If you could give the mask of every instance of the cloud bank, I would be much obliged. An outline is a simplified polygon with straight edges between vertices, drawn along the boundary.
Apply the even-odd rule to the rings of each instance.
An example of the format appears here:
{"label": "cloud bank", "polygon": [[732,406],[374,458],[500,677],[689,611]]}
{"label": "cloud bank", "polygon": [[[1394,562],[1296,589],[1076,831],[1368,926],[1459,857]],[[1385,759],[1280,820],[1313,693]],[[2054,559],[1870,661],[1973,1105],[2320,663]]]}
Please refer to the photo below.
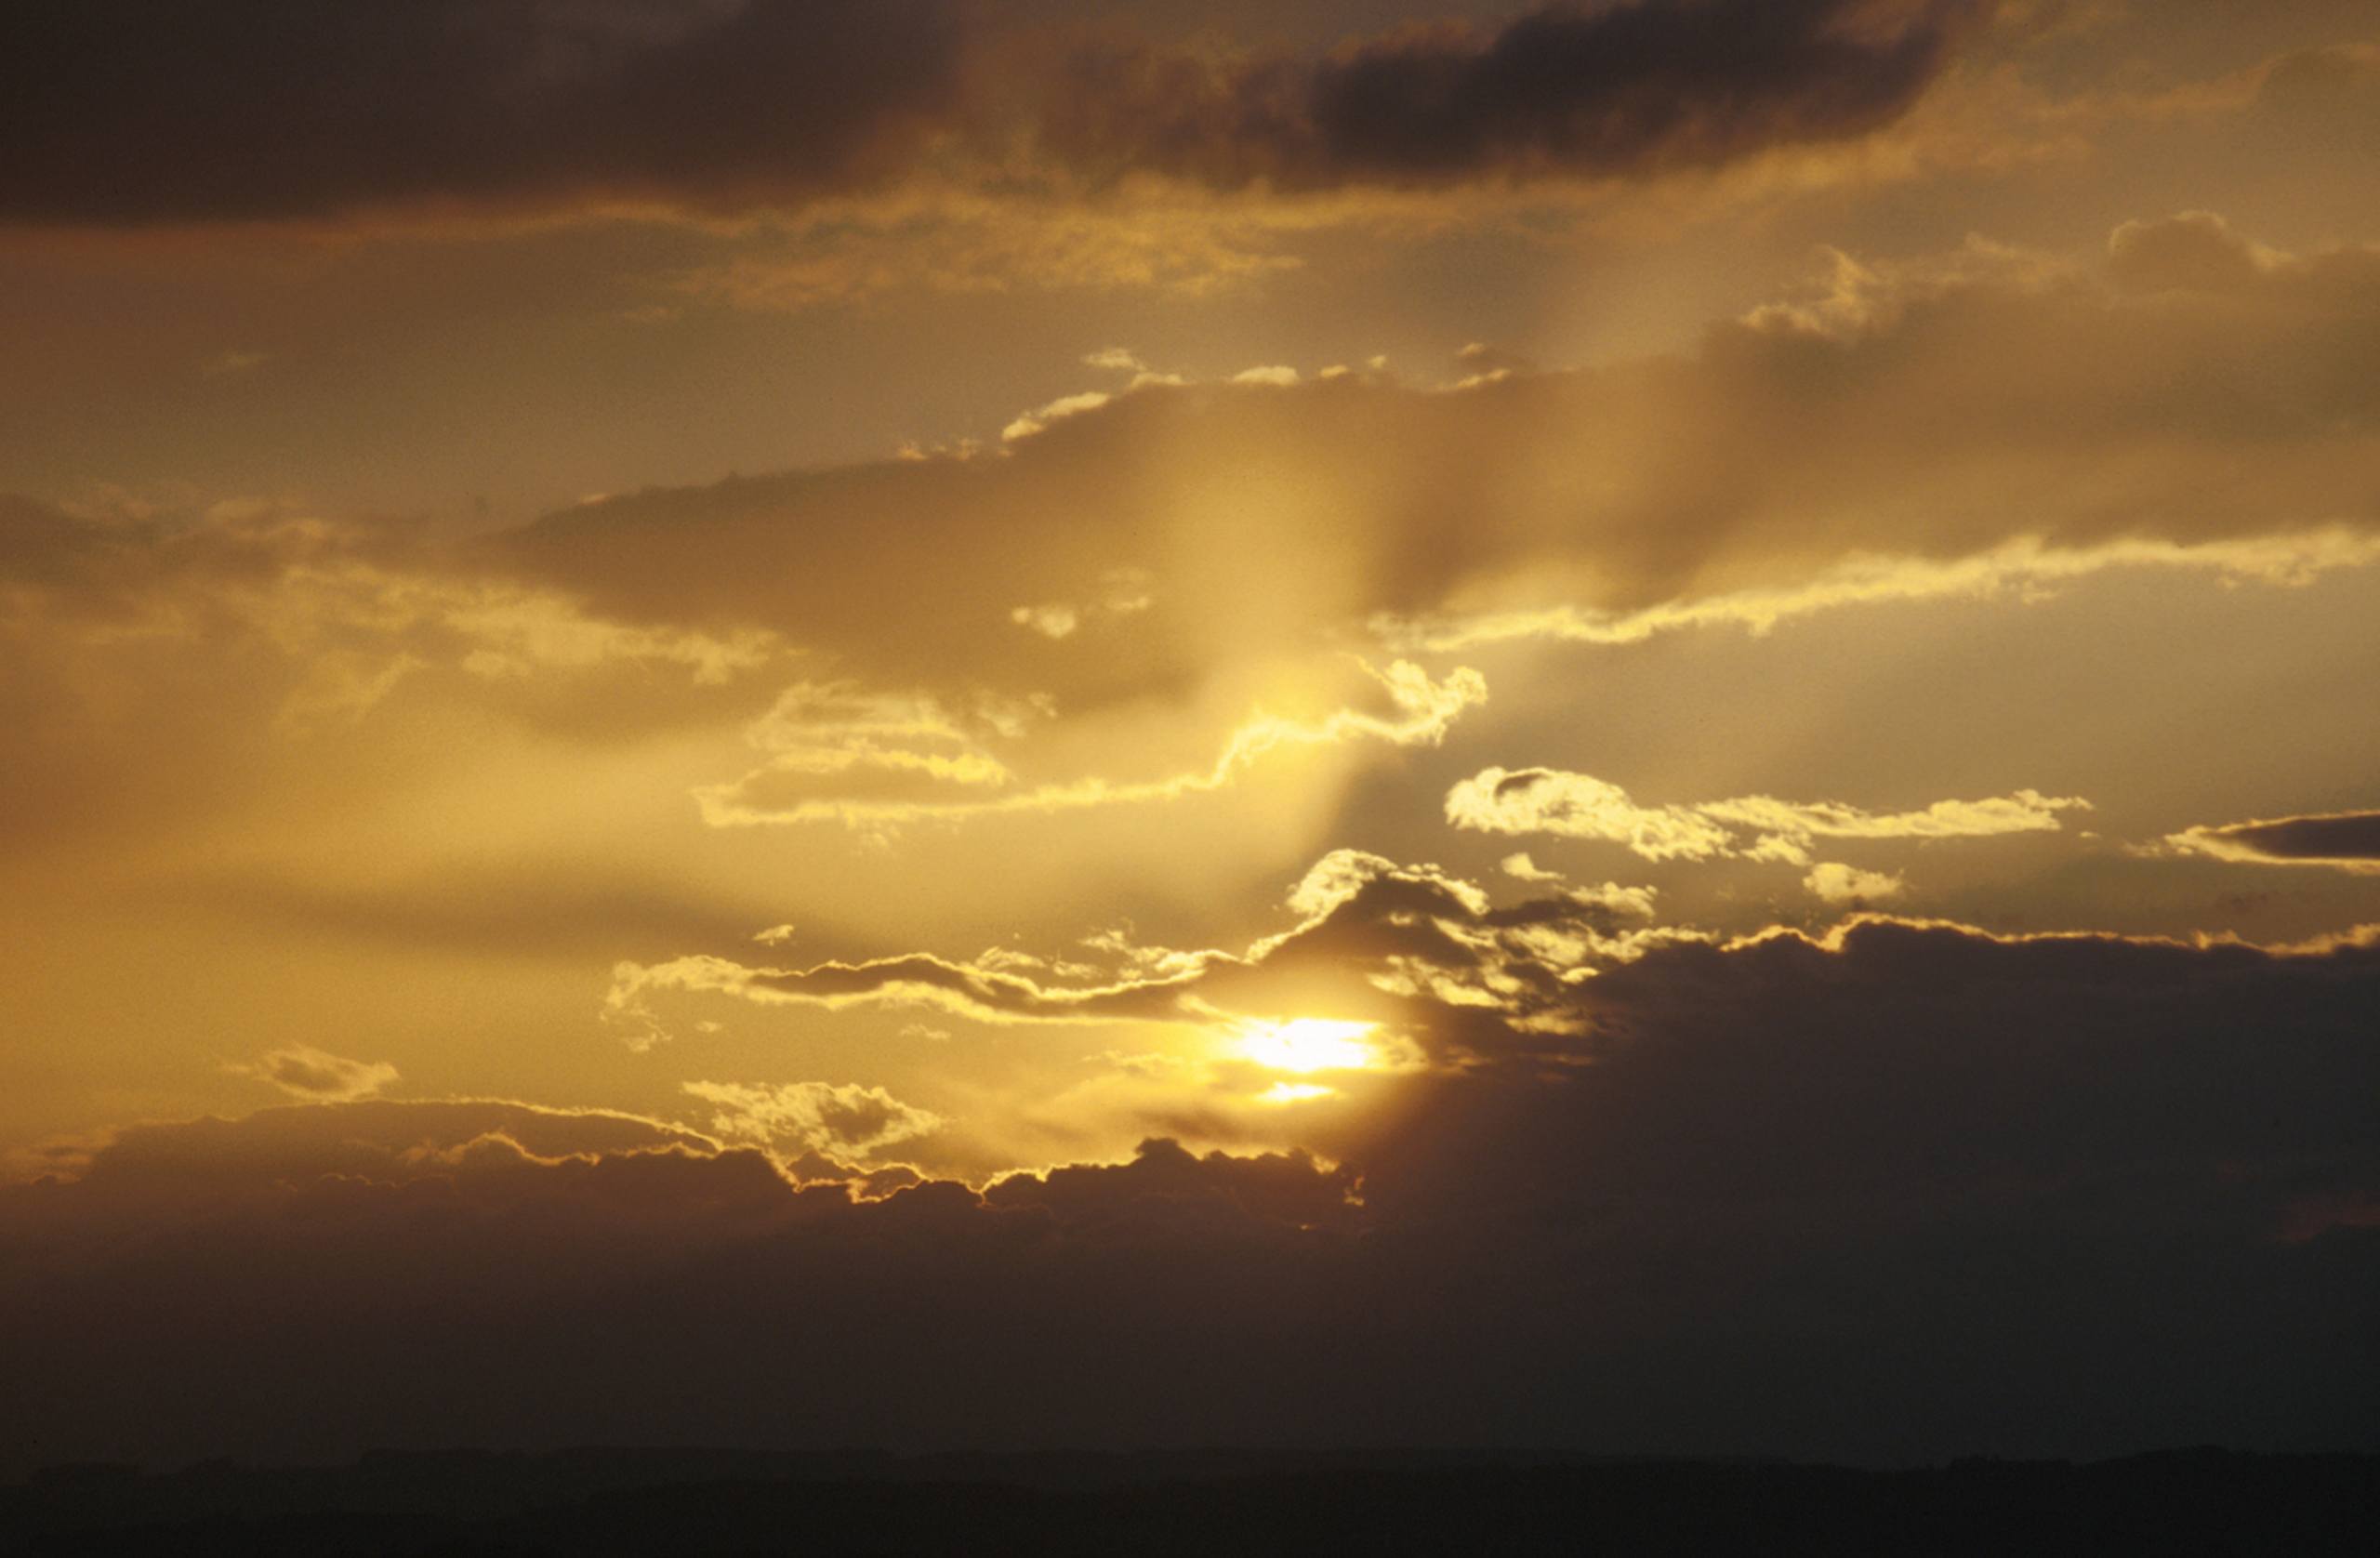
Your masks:
{"label": "cloud bank", "polygon": [[998,188],[1021,151],[1037,174],[1096,186],[1141,174],[1217,188],[1327,189],[1564,175],[1620,177],[1730,163],[1774,147],[1849,139],[1900,118],[1944,68],[1983,0],[1657,0],[1586,11],[1551,6],[1488,33],[1457,23],[1408,26],[1314,57],[1104,41],[957,0],[627,0],[594,7],[534,0],[443,0],[385,8],[239,0],[196,11],[139,0],[14,7],[0,38],[0,135],[16,152],[0,181],[0,222],[121,225],[334,217],[377,208],[673,207],[705,214],[781,209],[934,171]]}
{"label": "cloud bank", "polygon": [[[662,1123],[496,1103],[335,1103],[126,1131],[76,1179],[0,1189],[0,1314],[23,1360],[0,1415],[17,1456],[337,1455],[368,1445],[633,1443],[851,1444],[1527,1444],[1912,1459],[1955,1451],[2086,1454],[2183,1438],[2307,1448],[2375,1441],[2368,1311],[2380,1284],[2380,1052],[2369,1025],[2380,976],[2371,934],[2292,951],[2081,935],[2001,939],[1961,927],[1865,918],[1828,934],[1656,946],[1567,990],[1588,1063],[1552,1068],[1472,1025],[1473,1063],[1422,1072],[1333,1155],[1206,1155],[1154,1140],[1130,1161],[1012,1176],[983,1189],[810,1165],[798,1182],[766,1154]],[[1384,869],[1358,891],[1410,904],[1433,893],[1425,875]]]}

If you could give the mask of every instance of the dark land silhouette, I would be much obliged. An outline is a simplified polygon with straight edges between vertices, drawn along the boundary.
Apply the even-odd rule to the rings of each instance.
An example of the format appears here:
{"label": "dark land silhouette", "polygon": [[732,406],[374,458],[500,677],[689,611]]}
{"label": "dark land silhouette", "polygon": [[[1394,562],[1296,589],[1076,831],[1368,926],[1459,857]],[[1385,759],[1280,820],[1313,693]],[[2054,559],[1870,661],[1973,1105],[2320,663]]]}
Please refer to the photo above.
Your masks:
{"label": "dark land silhouette", "polygon": [[2041,1554],[2364,1554],[2380,1549],[2380,1457],[2176,1450],[2091,1463],[1972,1459],[1934,1468],[1879,1471],[1769,1461],[1583,1460],[1524,1454],[1196,1452],[899,1456],[582,1448],[556,1453],[379,1453],[337,1468],[258,1468],[218,1461],[160,1473],[115,1464],[53,1467],[0,1490],[0,1554],[228,1553],[340,1555],[721,1553],[1302,1553],[1462,1552]]}

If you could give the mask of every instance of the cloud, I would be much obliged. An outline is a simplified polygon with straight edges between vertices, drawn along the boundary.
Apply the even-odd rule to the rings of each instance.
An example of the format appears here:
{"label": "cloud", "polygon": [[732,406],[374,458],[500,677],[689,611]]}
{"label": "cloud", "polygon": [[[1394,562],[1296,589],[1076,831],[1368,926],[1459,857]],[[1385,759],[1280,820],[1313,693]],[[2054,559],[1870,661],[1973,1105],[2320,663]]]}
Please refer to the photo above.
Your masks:
{"label": "cloud", "polygon": [[2127,291],[2242,292],[2250,289],[2281,257],[2251,243],[2218,214],[2194,210],[2155,222],[2128,221],[2116,228],[2109,242],[2108,271],[2112,282]]}
{"label": "cloud", "polygon": [[1759,795],[1686,805],[1639,806],[1621,787],[1586,774],[1540,768],[1512,771],[1493,766],[1450,788],[1445,801],[1446,817],[1458,827],[1504,834],[1543,833],[1621,843],[1649,861],[1742,857],[1809,865],[1808,847],[1817,838],[1974,838],[2059,829],[2059,812],[2089,808],[2080,798],[2052,798],[2028,788],[2005,797],[1937,802],[1919,812],[1878,813],[1836,802],[1791,802]]}
{"label": "cloud", "polygon": [[633,1115],[606,1110],[568,1110],[496,1100],[407,1101],[346,1100],[268,1108],[236,1120],[217,1119],[144,1124],[119,1129],[93,1153],[77,1180],[95,1198],[135,1205],[197,1198],[245,1189],[251,1182],[298,1184],[323,1179],[350,1178],[402,1184],[447,1175],[481,1143],[501,1142],[511,1154],[550,1162],[652,1152],[717,1153],[721,1143],[694,1130]]}
{"label": "cloud", "polygon": [[[1765,628],[1811,614],[1880,602],[2041,595],[2096,574],[2155,569],[2291,586],[2380,557],[2367,472],[2380,446],[2380,405],[2363,367],[2380,327],[2380,260],[2367,248],[2258,257],[2234,290],[2140,289],[2136,253],[2154,222],[2088,261],[1981,248],[1829,280],[1825,297],[1714,325],[1693,352],[1560,372],[1517,372],[1460,391],[1352,373],[1289,386],[1143,384],[1005,445],[1002,456],[899,461],[639,495],[559,512],[489,547],[483,562],[614,621],[799,627],[800,639],[857,677],[909,684],[948,680],[956,665],[1081,710],[1267,654],[1306,653],[1355,623],[1402,654],[1532,638],[1619,645],[1703,627]],[[1016,630],[1015,612],[1087,611],[1117,569],[1141,570],[1163,601],[1091,655],[1056,653],[1079,640]],[[1239,563],[1261,546],[1301,588],[1271,588]]]}
{"label": "cloud", "polygon": [[1538,866],[1527,852],[1518,852],[1502,857],[1499,867],[1507,875],[1517,880],[1533,883],[1559,882],[1563,878],[1560,872],[1544,869]]}
{"label": "cloud", "polygon": [[[1577,988],[1594,1060],[1569,1088],[1505,1084],[1441,1091],[1451,1114],[1365,1160],[1368,1202],[1387,1208],[1407,1194],[1435,1204],[1447,1186],[1491,1184],[1554,1226],[1603,1216],[1593,1208],[1649,1196],[1680,1219],[1743,1212],[1860,1204],[1879,1230],[1904,1216],[1949,1217],[2054,1240],[2071,1214],[2114,1240],[2194,1227],[2191,1236],[2271,1240],[2288,1235],[2294,1199],[2314,1182],[2369,1185],[2380,1164],[2360,1109],[2319,1095],[2380,1064],[2350,1012],[2380,972],[2380,933],[2372,930],[2297,949],[2075,933],[1996,937],[1964,926],[1860,916],[1818,937],[1779,931],[1722,943],[1673,942],[1603,970]],[[2210,1175],[2236,1155],[2255,1190],[2225,1209]],[[2129,1234],[2082,1209],[2092,1186],[2123,1199]],[[1707,1151],[1682,1148],[1723,1116],[1733,1123]],[[2271,1133],[2274,1115],[2294,1121],[2287,1139]]]}
{"label": "cloud", "polygon": [[866,182],[917,154],[919,138],[955,105],[961,50],[957,7],[938,0],[633,0],[622,5],[557,6],[536,0],[427,0],[390,8],[308,6],[300,0],[240,0],[170,18],[136,0],[16,13],[0,36],[0,137],[20,151],[0,180],[0,220],[115,224],[318,217],[384,205],[669,202],[702,207],[806,197]]}
{"label": "cloud", "polygon": [[1012,609],[1011,620],[1054,640],[1072,636],[1080,625],[1080,616],[1076,608],[1061,602],[1038,606],[1019,606]]}
{"label": "cloud", "polygon": [[1058,398],[1034,411],[1021,415],[1004,428],[1001,436],[1004,442],[1012,442],[1043,431],[1050,423],[1088,411],[1093,411],[1108,403],[1112,396],[1101,391],[1086,391]]}
{"label": "cloud", "polygon": [[[923,1007],[988,1023],[1164,1023],[1227,1026],[1246,1017],[1280,1019],[1331,1015],[1434,1030],[1448,1006],[1492,1023],[1501,1012],[1515,1032],[1575,1032],[1567,991],[1594,964],[1634,957],[1659,940],[1699,933],[1627,924],[1654,917],[1654,891],[1608,883],[1499,907],[1475,885],[1431,865],[1407,866],[1362,851],[1336,850],[1316,862],[1285,897],[1297,925],[1234,952],[1134,950],[1117,937],[1093,938],[1098,950],[1126,950],[1125,970],[1116,976],[1060,961],[1044,979],[1042,960],[995,950],[969,960],[921,952],[793,970],[756,968],[704,953],[650,965],[625,961],[615,967],[601,1014],[633,1048],[648,1049],[670,1036],[654,1000],[685,994],[731,997],[764,1006],[800,1006],[837,1010],[866,1006]],[[1456,1050],[1464,1043],[1458,1023],[1446,1038]]]}
{"label": "cloud", "polygon": [[2238,864],[2323,867],[2354,873],[2380,873],[2380,812],[2314,814],[2216,825],[2198,825],[2167,837],[2163,844],[2172,851]]}
{"label": "cloud", "polygon": [[274,1086],[293,1097],[314,1102],[350,1102],[374,1097],[399,1080],[398,1069],[386,1063],[365,1063],[341,1057],[306,1045],[292,1045],[268,1052],[255,1063],[235,1065],[231,1069]]}
{"label": "cloud", "polygon": [[1899,896],[1907,885],[1899,875],[1863,870],[1840,863],[1819,863],[1804,878],[1804,886],[1812,894],[1829,904],[1860,906]]}
{"label": "cloud", "polygon": [[986,1023],[1154,1021],[1180,1020],[1185,1014],[1178,1000],[1191,981],[1185,977],[1082,986],[1044,986],[1028,976],[977,963],[919,953],[852,962],[832,961],[800,970],[757,969],[712,955],[693,955],[649,966],[625,961],[616,966],[602,1005],[603,1021],[620,1029],[632,1048],[644,1049],[668,1038],[651,1005],[655,995],[674,993],[718,994],[765,1005],[799,1005],[834,1010],[870,1004],[925,1007]]}
{"label": "cloud", "polygon": [[441,665],[486,682],[518,681],[547,673],[674,666],[699,685],[724,685],[776,658],[786,646],[773,630],[743,625],[716,633],[678,626],[621,623],[588,613],[568,593],[456,570],[431,548],[406,545],[387,527],[328,521],[276,503],[229,499],[194,511],[115,515],[77,513],[0,494],[0,632],[61,637],[82,650],[156,642],[187,645],[236,635],[289,662],[308,677],[290,694],[296,705],[362,713],[410,669]]}
{"label": "cloud", "polygon": [[[974,1187],[900,1173],[872,1181],[822,1161],[800,1183],[766,1155],[654,1121],[491,1102],[327,1104],[124,1131],[78,1178],[0,1188],[0,1318],[21,1360],[0,1404],[6,1460],[350,1454],[368,1446],[623,1441],[771,1446],[1442,1442],[1451,1419],[1480,1443],[1913,1461],[1963,1453],[2101,1456],[2180,1438],[2281,1449],[2374,1443],[2368,1299],[2380,1274],[2380,1166],[2369,1102],[2380,1093],[2380,927],[2294,949],[2079,934],[2001,937],[1960,926],[1860,917],[1830,932],[1664,944],[1531,996],[1567,1003],[1578,1049],[1556,1066],[1526,1029],[1481,1027],[1455,1002],[1416,1001],[1469,1036],[1471,1062],[1390,1077],[1395,1094],[1318,1155],[1202,1154],[1154,1140],[1120,1163],[1076,1163]],[[1318,935],[1424,945],[1415,910],[1477,931],[1498,913],[1428,869],[1341,858],[1313,881]],[[423,1370],[424,1355],[469,1363],[452,1378]]]}
{"label": "cloud", "polygon": [[1721,165],[1778,146],[1845,139],[1887,125],[1905,113],[1948,62],[1964,25],[1986,7],[1956,1],[1877,7],[1826,0],[1701,0],[1532,10],[1489,34],[1458,23],[1417,25],[1344,46],[1318,61],[1277,54],[1216,55],[1157,47],[1081,49],[1070,57],[1038,116],[1038,145],[1056,161],[1103,181],[1150,172],[1222,189],[1311,190],[1356,185],[1406,186],[1542,176],[1618,177]]}
{"label": "cloud", "polygon": [[1884,7],[1847,0],[1711,0],[1531,12],[1490,35],[1454,23],[1405,28],[1316,57],[1201,54],[1174,46],[1092,44],[1080,27],[1008,26],[998,11],[940,0],[637,0],[597,7],[514,0],[426,0],[387,18],[280,0],[235,0],[178,25],[156,25],[138,0],[102,0],[0,32],[0,135],[22,152],[0,180],[0,220],[114,225],[326,217],[389,207],[676,208],[707,214],[790,206],[937,169],[996,187],[1022,147],[1033,172],[1101,185],[1138,173],[1231,190],[1259,182],[1296,190],[1555,175],[1613,177],[1723,165],[1776,146],[1846,139],[1897,120],[1943,69],[1977,3],[1931,0]]}
{"label": "cloud", "polygon": [[805,1081],[771,1087],[692,1080],[681,1090],[716,1106],[710,1130],[721,1140],[790,1144],[793,1148],[853,1162],[862,1161],[884,1148],[933,1133],[946,1123],[940,1115],[905,1103],[881,1088]]}
{"label": "cloud", "polygon": [[[720,827],[839,822],[848,826],[875,828],[1008,814],[1059,812],[1110,806],[1157,803],[1222,790],[1272,754],[1370,739],[1395,746],[1435,746],[1462,711],[1487,698],[1486,681],[1475,670],[1461,667],[1437,679],[1411,662],[1399,660],[1381,668],[1357,662],[1389,706],[1387,713],[1342,707],[1314,720],[1258,713],[1229,733],[1221,751],[1206,768],[1143,780],[1111,780],[1095,775],[1027,786],[1014,784],[1010,770],[935,715],[906,734],[952,745],[929,751],[879,745],[871,731],[855,742],[825,744],[850,733],[837,725],[801,725],[793,745],[779,748],[768,764],[727,784],[699,787],[694,793],[706,822]],[[894,793],[867,794],[856,781],[884,778],[905,782]]]}
{"label": "cloud", "polygon": [[1790,619],[1849,607],[1963,599],[2047,599],[2058,586],[2105,572],[2159,570],[2212,574],[2228,584],[2258,583],[2283,588],[2302,586],[2331,570],[2368,566],[2380,559],[2380,536],[2348,526],[2333,525],[2264,539],[2191,544],[2133,540],[2074,548],[2048,548],[2023,538],[1950,561],[1859,556],[1819,568],[1805,582],[1779,588],[1734,590],[1638,609],[1610,610],[1572,605],[1416,615],[1377,614],[1369,625],[1382,641],[1404,652],[1453,653],[1493,643],[1534,640],[1607,645],[1638,644],[1663,634],[1729,626],[1763,635]]}
{"label": "cloud", "polygon": [[[889,294],[921,293],[983,297],[1068,289],[1144,289],[1182,298],[1203,298],[1302,268],[1306,262],[1290,245],[1319,224],[1316,216],[1258,204],[1224,205],[1197,192],[1154,188],[1085,203],[1059,190],[1030,197],[1012,190],[986,194],[936,188],[815,201],[798,212],[774,211],[728,256],[656,277],[665,291],[690,301],[748,311],[780,313],[840,306]],[[1131,371],[1134,381],[1165,382],[1173,376],[1143,367]],[[1119,372],[1118,360],[1104,351],[1087,365]]]}

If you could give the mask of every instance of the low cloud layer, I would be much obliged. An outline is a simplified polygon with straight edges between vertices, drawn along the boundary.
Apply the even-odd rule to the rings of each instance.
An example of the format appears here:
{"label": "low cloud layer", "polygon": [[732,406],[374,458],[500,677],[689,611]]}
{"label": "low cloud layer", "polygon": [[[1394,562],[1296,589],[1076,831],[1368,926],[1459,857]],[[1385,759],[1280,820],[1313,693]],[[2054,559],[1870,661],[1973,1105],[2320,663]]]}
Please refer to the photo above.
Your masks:
{"label": "low cloud layer", "polygon": [[[77,1179],[0,1189],[0,1316],[25,1361],[0,1411],[20,1457],[338,1454],[366,1445],[576,1443],[1530,1444],[1917,1459],[1951,1450],[2086,1454],[2183,1439],[2300,1448],[2373,1440],[2369,1301],[2380,1287],[2380,1055],[2368,1023],[2380,985],[2372,935],[2290,951],[2082,936],[1997,938],[1961,927],[1867,919],[1831,934],[1656,946],[1569,991],[1587,1063],[1552,1068],[1471,1028],[1473,1063],[1421,1072],[1328,1163],[1303,1155],[1203,1155],[1153,1141],[1130,1162],[1009,1177],[984,1190],[808,1164],[799,1183],[764,1153],[659,1123],[496,1103],[331,1104],[126,1132]],[[1412,899],[1425,877],[1382,870],[1365,891]],[[425,1375],[424,1349],[457,1366]]]}

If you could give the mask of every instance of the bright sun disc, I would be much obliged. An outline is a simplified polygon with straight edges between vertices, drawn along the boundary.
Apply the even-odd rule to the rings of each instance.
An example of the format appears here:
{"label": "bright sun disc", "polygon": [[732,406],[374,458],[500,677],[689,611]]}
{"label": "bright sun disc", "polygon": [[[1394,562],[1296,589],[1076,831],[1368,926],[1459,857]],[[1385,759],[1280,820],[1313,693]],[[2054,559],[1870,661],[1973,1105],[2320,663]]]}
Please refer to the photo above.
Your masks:
{"label": "bright sun disc", "polygon": [[1329,1070],[1362,1069],[1377,1063],[1378,1052],[1366,1039],[1376,1025],[1368,1023],[1310,1018],[1250,1023],[1241,1033],[1238,1042],[1241,1052],[1250,1060],[1270,1069],[1302,1074]]}

